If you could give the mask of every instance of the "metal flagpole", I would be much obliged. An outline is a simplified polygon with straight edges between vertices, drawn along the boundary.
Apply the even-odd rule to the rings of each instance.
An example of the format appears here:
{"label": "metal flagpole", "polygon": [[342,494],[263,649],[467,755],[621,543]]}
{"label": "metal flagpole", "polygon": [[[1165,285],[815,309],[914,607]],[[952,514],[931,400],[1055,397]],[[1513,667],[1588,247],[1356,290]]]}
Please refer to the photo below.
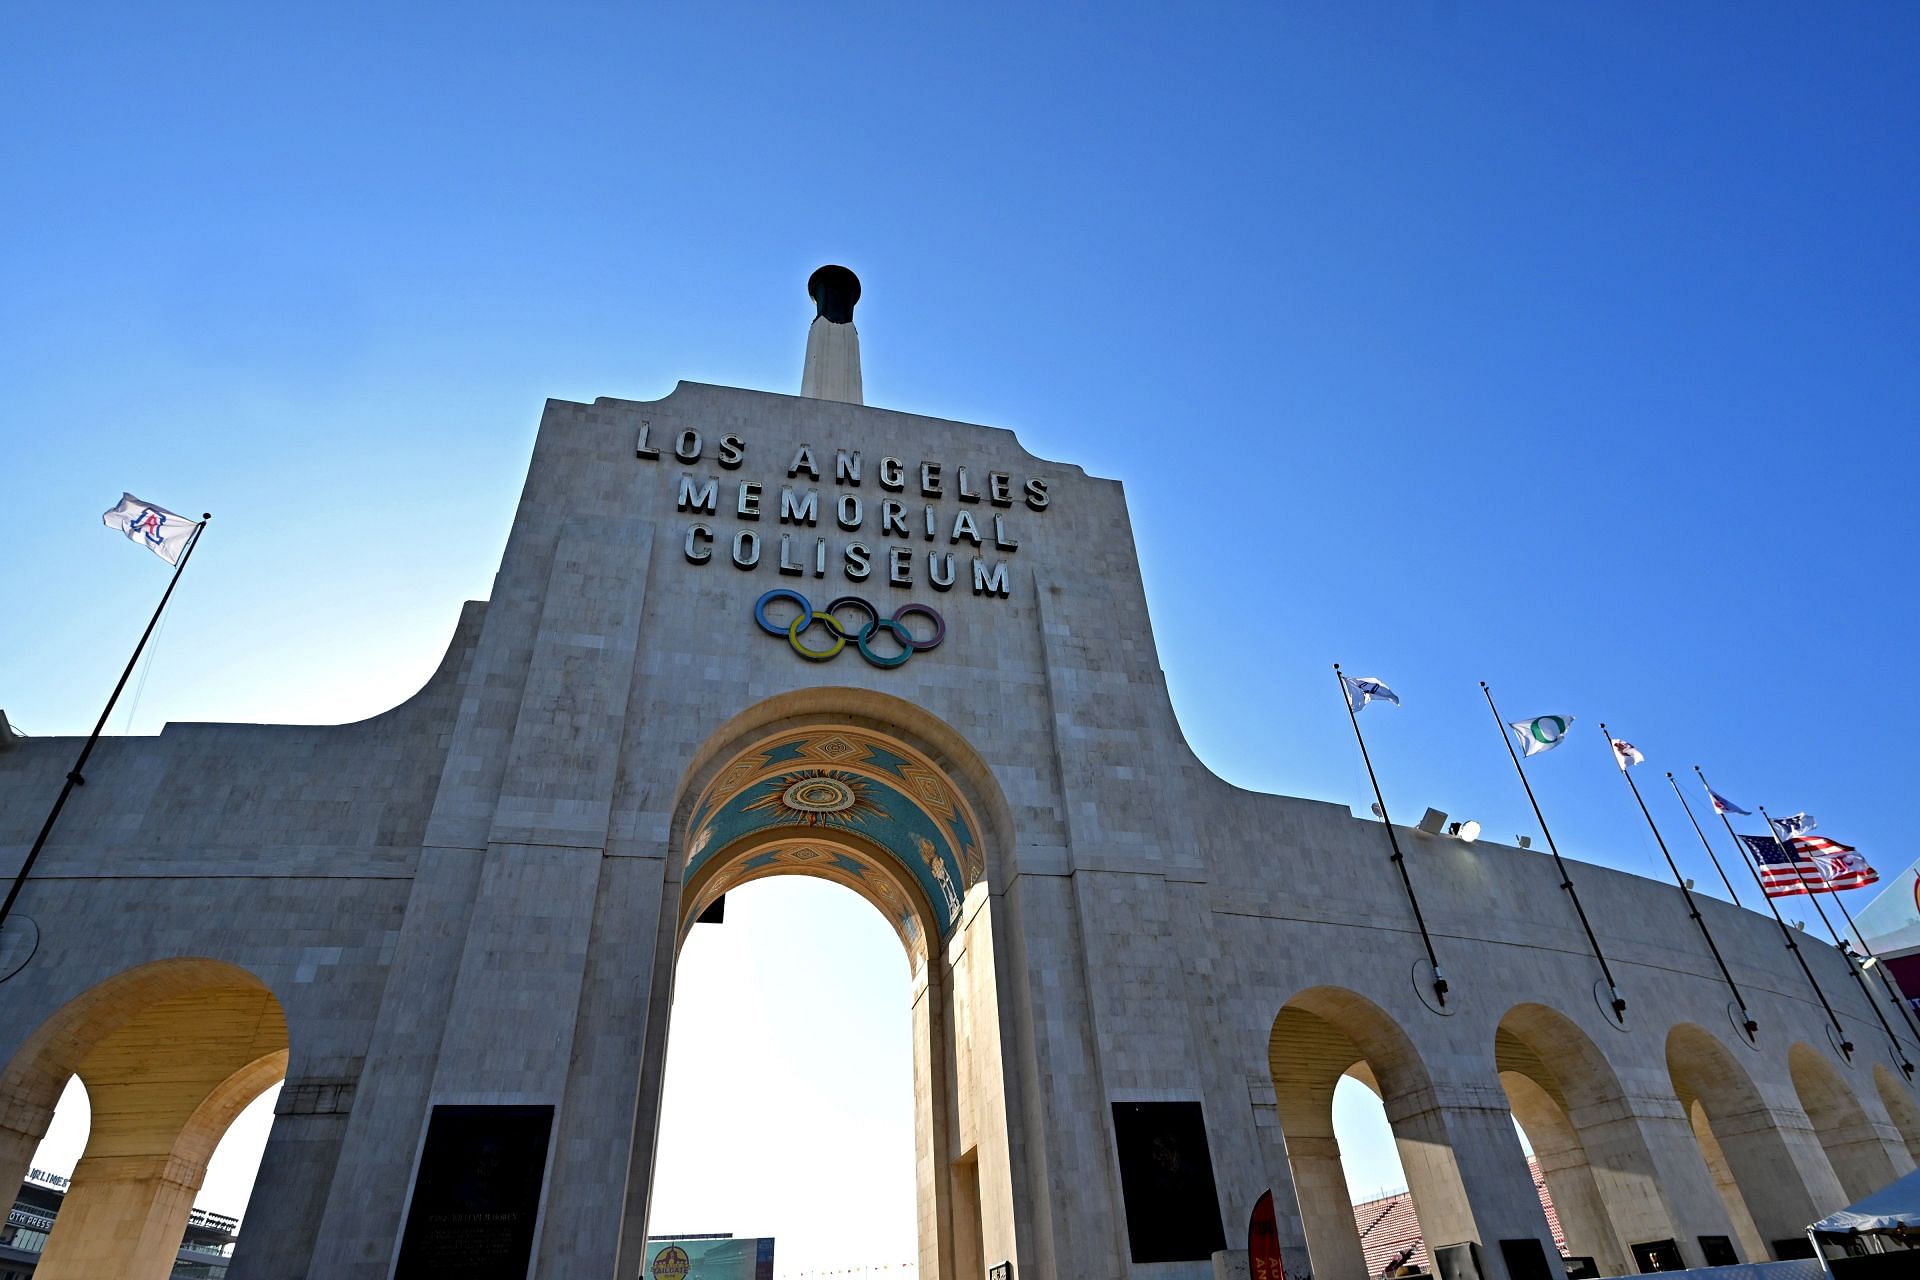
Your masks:
{"label": "metal flagpole", "polygon": [[[1880,1010],[1878,1002],[1868,988],[1854,961],[1846,956],[1847,949],[1815,893],[1807,892],[1807,897],[1841,953],[1849,972],[1888,1037],[1905,1075],[1911,1080],[1915,1068],[1908,1058],[1896,1035]],[[1756,805],[1757,810],[1766,822],[1771,836],[1784,854],[1791,858],[1797,856],[1763,805]]]}
{"label": "metal flagpole", "polygon": [[1434,977],[1433,988],[1437,1001],[1444,1007],[1449,986],[1441,972],[1428,928],[1411,882],[1403,853],[1399,845],[1357,718],[1350,689],[1338,663],[1334,663],[1333,667],[1369,777],[1392,850],[1391,860],[1398,870],[1416,921]]}
{"label": "metal flagpole", "polygon": [[[1920,1027],[1916,1027],[1911,1010],[1897,981],[1891,971],[1872,950],[1836,890],[1834,898],[1868,961],[1862,968],[1875,967],[1888,991],[1889,997],[1901,1013],[1909,1031],[1914,1033],[1916,1042],[1920,1044]],[[1826,873],[1822,867],[1823,878]]]}
{"label": "metal flagpole", "polygon": [[[1845,903],[1839,895],[1839,891],[1834,887],[1832,879],[1827,873],[1825,866],[1816,858],[1809,857],[1808,859],[1820,873],[1822,880],[1836,905],[1840,910],[1850,929],[1854,939],[1858,941],[1865,956],[1878,964],[1878,958],[1872,951],[1853,919]],[[1917,1041],[1920,1041],[1920,1032],[1915,1031],[1911,1013],[1906,1007],[1903,1000],[1890,991],[1889,998],[1902,1013],[1902,1017],[1910,1033],[1914,1033]],[[1792,853],[1791,845],[1782,844]],[[1756,806],[1765,815],[1764,807]],[[1775,839],[1780,839],[1777,830]],[[1843,953],[1845,948],[1843,943]]]}
{"label": "metal flagpole", "polygon": [[1617,1020],[1624,1023],[1626,1001],[1620,994],[1610,968],[1582,905],[1522,767],[1507,725],[1498,712],[1487,683],[1481,680],[1480,685],[1498,729],[1535,814],[1561,877],[1561,888],[1567,892],[1608,985],[1611,1007]]}
{"label": "metal flagpole", "polygon": [[[1716,805],[1715,810],[1735,847],[1778,925],[1785,945],[1794,955],[1813,989],[1835,1032],[1839,1036],[1843,1055],[1850,1059],[1854,1047],[1798,945],[1794,930],[1786,925],[1772,896],[1766,893],[1764,884],[1743,851],[1744,847],[1725,814]],[[1693,769],[1710,794],[1715,794],[1697,764]],[[1700,832],[1698,822],[1693,820],[1690,807],[1681,795],[1681,800],[1696,831]],[[1700,833],[1704,845],[1707,839]],[[1680,793],[1676,784],[1676,795]]]}
{"label": "metal flagpole", "polygon": [[1716,855],[1694,816],[1672,773],[1668,771],[1665,775],[1685,811],[1694,830],[1717,873],[1728,890],[1732,901],[1737,907],[1742,905],[1733,887]]}
{"label": "metal flagpole", "polygon": [[1622,775],[1642,813],[1685,900],[1689,914],[1699,929],[1741,1012],[1743,1027],[1750,1041],[1755,1039],[1758,1027],[1719,950],[1685,880],[1682,876],[1633,779],[1627,763],[1613,747],[1613,740],[1605,724],[1601,722],[1600,727]]}
{"label": "metal flagpole", "polygon": [[85,783],[82,771],[95,747],[112,711],[159,620],[210,518],[210,513],[203,513],[202,520],[196,525],[166,590],[90,735],[66,777],[66,781],[0,906],[0,930],[4,926],[28,877],[73,789]]}

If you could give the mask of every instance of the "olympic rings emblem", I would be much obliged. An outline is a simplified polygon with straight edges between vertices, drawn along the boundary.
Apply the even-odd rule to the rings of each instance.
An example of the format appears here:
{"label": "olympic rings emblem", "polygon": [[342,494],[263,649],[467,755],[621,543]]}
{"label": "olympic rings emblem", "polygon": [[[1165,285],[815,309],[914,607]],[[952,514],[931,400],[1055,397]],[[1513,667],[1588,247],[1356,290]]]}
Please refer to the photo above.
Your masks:
{"label": "olympic rings emblem", "polygon": [[[882,617],[877,608],[865,599],[850,595],[836,598],[817,611],[805,595],[790,589],[776,588],[760,596],[752,611],[756,624],[769,635],[785,638],[796,653],[809,661],[824,662],[837,656],[850,640],[867,663],[882,668],[900,667],[916,652],[934,649],[944,640],[946,625],[942,615],[930,606],[911,602],[898,608],[888,617]],[[797,606],[798,614],[784,626],[768,617],[768,606],[782,600]],[[817,623],[824,625],[829,641],[821,647],[812,647],[801,638]],[[894,653],[879,652],[872,645],[877,633],[886,631],[900,648]],[[930,637],[918,638],[905,622],[910,617],[922,618],[933,626]],[[852,628],[837,615],[844,611],[857,611],[863,620]]]}

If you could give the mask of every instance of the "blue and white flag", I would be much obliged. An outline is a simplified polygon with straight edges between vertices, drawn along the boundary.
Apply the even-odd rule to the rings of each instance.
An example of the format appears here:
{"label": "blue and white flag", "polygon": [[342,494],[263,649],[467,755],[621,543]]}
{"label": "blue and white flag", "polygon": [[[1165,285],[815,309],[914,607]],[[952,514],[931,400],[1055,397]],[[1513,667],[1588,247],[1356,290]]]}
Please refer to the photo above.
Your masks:
{"label": "blue and white flag", "polygon": [[104,513],[103,520],[105,526],[122,532],[130,541],[145,547],[171,564],[177,563],[198,524],[155,504],[147,503],[130,494],[125,494],[116,507]]}
{"label": "blue and white flag", "polygon": [[1377,699],[1395,705],[1400,705],[1400,698],[1378,679],[1349,677],[1342,674],[1341,679],[1345,687],[1351,708],[1356,712],[1362,709],[1370,702]]}
{"label": "blue and white flag", "polygon": [[1743,808],[1714,791],[1709,787],[1709,793],[1716,813],[1738,815],[1747,815],[1751,812]]}
{"label": "blue and white flag", "polygon": [[1803,835],[1814,830],[1818,824],[1813,817],[1804,811],[1790,816],[1772,819],[1773,825],[1780,834],[1789,837]]}

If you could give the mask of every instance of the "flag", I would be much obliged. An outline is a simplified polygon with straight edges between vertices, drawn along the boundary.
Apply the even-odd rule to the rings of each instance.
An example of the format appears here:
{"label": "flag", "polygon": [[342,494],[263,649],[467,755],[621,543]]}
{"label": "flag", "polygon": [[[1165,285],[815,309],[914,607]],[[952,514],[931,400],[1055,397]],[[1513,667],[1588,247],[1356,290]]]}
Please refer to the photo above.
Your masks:
{"label": "flag", "polygon": [[1878,882],[1878,873],[1851,847],[1817,837],[1790,837],[1786,843],[1766,836],[1739,836],[1755,860],[1764,893],[1770,898],[1857,888]]}
{"label": "flag", "polygon": [[1789,845],[1800,855],[1814,862],[1828,881],[1837,889],[1855,888],[1878,882],[1878,874],[1854,848],[1822,837],[1789,837]]}
{"label": "flag", "polygon": [[1644,754],[1632,744],[1619,739],[1610,739],[1612,747],[1618,765],[1623,772],[1631,766],[1644,763]]}
{"label": "flag", "polygon": [[1401,700],[1392,690],[1376,679],[1347,677],[1343,674],[1341,679],[1346,688],[1350,708],[1356,712],[1364,708],[1370,702],[1377,699],[1398,706]]}
{"label": "flag", "polygon": [[1746,816],[1751,813],[1709,788],[1709,793],[1716,813]]}
{"label": "flag", "polygon": [[1523,755],[1528,757],[1551,749],[1562,741],[1567,729],[1573,721],[1573,717],[1567,716],[1546,715],[1519,722],[1511,722],[1509,727],[1517,736],[1523,747]]}
{"label": "flag", "polygon": [[144,546],[171,564],[177,564],[197,524],[164,508],[143,501],[125,492],[121,500],[113,509],[103,513],[103,525],[120,531],[132,542]]}
{"label": "flag", "polygon": [[1800,835],[1814,830],[1817,826],[1815,819],[1804,811],[1787,817],[1770,819],[1777,832],[1790,837]]}

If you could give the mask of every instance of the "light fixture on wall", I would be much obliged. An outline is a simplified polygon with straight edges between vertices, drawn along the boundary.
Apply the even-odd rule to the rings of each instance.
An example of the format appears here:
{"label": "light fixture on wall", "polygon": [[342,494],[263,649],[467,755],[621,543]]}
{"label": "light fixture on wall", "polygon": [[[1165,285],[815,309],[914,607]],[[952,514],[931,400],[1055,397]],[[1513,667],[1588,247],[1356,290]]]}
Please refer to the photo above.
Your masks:
{"label": "light fixture on wall", "polygon": [[1446,823],[1447,813],[1429,807],[1418,824],[1418,830],[1430,835],[1440,835]]}
{"label": "light fixture on wall", "polygon": [[1532,848],[1532,841],[1530,836],[1522,834],[1516,836],[1516,842],[1518,847],[1524,850]]}
{"label": "light fixture on wall", "polygon": [[1476,821],[1469,821],[1450,823],[1447,828],[1447,834],[1465,843],[1473,843],[1478,837],[1481,832],[1481,824]]}

